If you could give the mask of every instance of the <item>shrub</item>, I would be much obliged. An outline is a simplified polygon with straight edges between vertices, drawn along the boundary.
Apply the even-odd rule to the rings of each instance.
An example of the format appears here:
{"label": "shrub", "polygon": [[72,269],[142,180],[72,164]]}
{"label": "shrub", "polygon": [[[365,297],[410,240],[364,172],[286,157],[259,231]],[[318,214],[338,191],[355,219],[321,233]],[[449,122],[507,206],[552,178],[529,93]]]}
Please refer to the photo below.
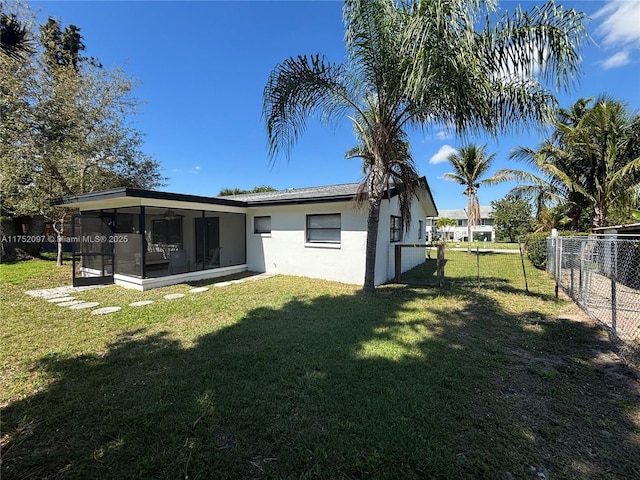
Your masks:
{"label": "shrub", "polygon": [[527,257],[537,269],[545,269],[547,262],[547,238],[551,234],[548,232],[539,232],[537,233],[533,233],[526,236],[524,246]]}

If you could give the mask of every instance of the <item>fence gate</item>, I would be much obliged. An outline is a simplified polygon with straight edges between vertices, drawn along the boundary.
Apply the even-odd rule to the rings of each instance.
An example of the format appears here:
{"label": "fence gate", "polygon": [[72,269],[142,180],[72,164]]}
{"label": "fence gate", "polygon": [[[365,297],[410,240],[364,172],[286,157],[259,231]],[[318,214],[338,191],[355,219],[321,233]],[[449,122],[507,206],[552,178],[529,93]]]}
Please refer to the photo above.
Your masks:
{"label": "fence gate", "polygon": [[72,216],[72,234],[74,238],[72,258],[73,270],[73,286],[82,286],[110,284],[114,282],[114,251],[112,239],[115,219],[113,214],[82,214]]}

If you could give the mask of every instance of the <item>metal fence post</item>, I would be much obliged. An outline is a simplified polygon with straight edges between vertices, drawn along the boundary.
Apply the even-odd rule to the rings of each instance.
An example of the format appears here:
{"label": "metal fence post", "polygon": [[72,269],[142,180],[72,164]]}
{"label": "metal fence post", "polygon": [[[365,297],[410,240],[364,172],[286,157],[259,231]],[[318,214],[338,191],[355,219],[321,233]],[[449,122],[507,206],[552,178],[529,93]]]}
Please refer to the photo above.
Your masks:
{"label": "metal fence post", "polygon": [[560,277],[562,266],[561,267],[562,255],[562,240],[560,236],[556,237],[555,262],[555,270],[556,268],[555,277],[555,295],[558,299],[559,291]]}
{"label": "metal fence post", "polygon": [[617,287],[616,283],[617,273],[617,244],[614,240],[611,243],[611,313],[611,323],[612,331],[614,338],[618,338],[617,331]]}

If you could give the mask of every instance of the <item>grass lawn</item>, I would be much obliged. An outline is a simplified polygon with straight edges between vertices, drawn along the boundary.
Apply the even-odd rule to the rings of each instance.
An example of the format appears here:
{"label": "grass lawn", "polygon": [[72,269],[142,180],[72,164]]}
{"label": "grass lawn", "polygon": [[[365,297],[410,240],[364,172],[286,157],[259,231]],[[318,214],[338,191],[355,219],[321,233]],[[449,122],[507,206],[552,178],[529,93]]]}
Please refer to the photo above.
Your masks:
{"label": "grass lawn", "polygon": [[[39,260],[0,266],[2,373],[0,401],[2,408],[2,479],[389,479],[433,478],[450,479],[640,479],[640,395],[635,372],[617,362],[605,335],[570,304],[553,299],[553,284],[542,272],[529,270],[531,294],[525,295],[518,270],[501,264],[506,254],[496,255],[480,288],[476,288],[476,264],[463,252],[447,252],[447,281],[444,288],[392,285],[381,287],[375,295],[361,293],[357,287],[315,280],[281,276],[190,294],[188,284],[137,293],[114,286],[80,293],[75,297],[123,307],[119,312],[105,316],[70,310],[25,295],[24,290],[69,284],[70,268]],[[127,307],[129,302],[151,299],[156,303],[140,308]],[[164,300],[166,293],[186,293],[184,299]]]}
{"label": "grass lawn", "polygon": [[[517,242],[513,243],[509,242],[495,242],[473,241],[472,244],[472,248],[475,252],[476,248],[482,249],[505,250],[518,250],[519,246]],[[468,246],[468,242],[446,242],[446,248],[462,248],[466,249]]]}

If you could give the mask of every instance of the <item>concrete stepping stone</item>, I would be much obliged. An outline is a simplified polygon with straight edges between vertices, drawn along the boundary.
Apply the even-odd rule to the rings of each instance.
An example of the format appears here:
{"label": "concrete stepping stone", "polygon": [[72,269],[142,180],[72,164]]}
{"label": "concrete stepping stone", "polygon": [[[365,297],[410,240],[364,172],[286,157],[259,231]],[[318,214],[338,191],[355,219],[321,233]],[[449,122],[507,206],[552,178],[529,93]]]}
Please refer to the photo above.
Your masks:
{"label": "concrete stepping stone", "polygon": [[191,293],[201,293],[209,290],[209,288],[207,287],[197,287],[199,288],[194,288],[189,291]]}
{"label": "concrete stepping stone", "polygon": [[100,315],[113,313],[118,311],[121,310],[121,307],[105,307],[91,311],[92,315]]}
{"label": "concrete stepping stone", "polygon": [[75,300],[75,297],[66,296],[64,297],[60,297],[52,298],[47,301],[50,303],[57,303],[71,301]]}
{"label": "concrete stepping stone", "polygon": [[73,305],[69,307],[70,309],[75,310],[91,308],[95,307],[99,305],[99,302],[84,302],[79,304]]}
{"label": "concrete stepping stone", "polygon": [[55,305],[62,307],[69,307],[83,303],[85,303],[84,301],[78,300],[75,300],[71,301],[67,301],[58,303]]}
{"label": "concrete stepping stone", "polygon": [[232,284],[231,282],[220,282],[213,285],[216,287],[224,287],[228,286]]}
{"label": "concrete stepping stone", "polygon": [[174,294],[168,294],[163,297],[164,299],[168,299],[169,300],[181,298],[185,296],[185,294],[176,293]]}
{"label": "concrete stepping stone", "polygon": [[243,279],[239,279],[237,280],[231,280],[230,283],[233,284],[245,283],[245,280]]}
{"label": "concrete stepping stone", "polygon": [[139,301],[135,302],[129,304],[129,306],[134,307],[138,307],[148,305],[154,303],[152,300],[147,300],[143,301]]}

